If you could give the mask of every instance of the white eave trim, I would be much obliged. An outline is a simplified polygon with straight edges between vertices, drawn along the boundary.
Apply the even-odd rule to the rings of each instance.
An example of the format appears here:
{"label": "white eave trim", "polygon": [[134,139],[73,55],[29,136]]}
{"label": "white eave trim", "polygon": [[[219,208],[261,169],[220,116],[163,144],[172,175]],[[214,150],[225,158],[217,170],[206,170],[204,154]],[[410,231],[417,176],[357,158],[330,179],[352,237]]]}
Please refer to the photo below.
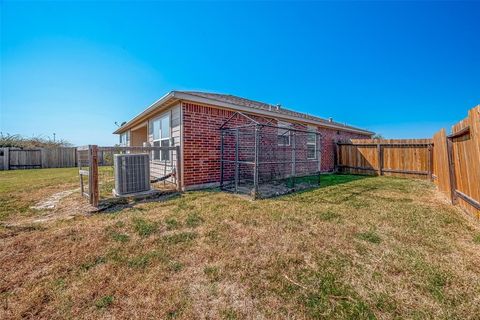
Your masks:
{"label": "white eave trim", "polygon": [[138,120],[143,117],[154,111],[155,109],[163,104],[175,96],[175,91],[172,91],[163,96],[152,104],[146,109],[142,112],[126,123],[113,132],[113,134],[117,134],[121,133],[127,129],[129,127]]}

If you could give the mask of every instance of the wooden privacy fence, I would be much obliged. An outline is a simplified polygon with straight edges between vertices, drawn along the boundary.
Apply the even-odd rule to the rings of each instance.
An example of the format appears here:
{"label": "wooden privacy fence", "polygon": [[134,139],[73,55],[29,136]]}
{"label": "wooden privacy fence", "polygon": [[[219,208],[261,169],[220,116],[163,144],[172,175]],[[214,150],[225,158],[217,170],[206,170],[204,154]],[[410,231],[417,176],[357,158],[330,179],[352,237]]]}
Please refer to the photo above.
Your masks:
{"label": "wooden privacy fence", "polygon": [[0,148],[0,170],[30,169],[37,168],[52,168],[75,167],[77,163],[76,154],[76,148],[70,147],[63,147],[61,148]]}
{"label": "wooden privacy fence", "polygon": [[338,171],[359,174],[368,174],[385,175],[431,179],[433,172],[433,143],[431,139],[352,139],[347,142],[338,142],[336,153],[336,166]]}
{"label": "wooden privacy fence", "polygon": [[434,181],[438,188],[442,192],[451,200],[452,204],[458,204],[466,211],[480,219],[480,105],[470,110],[469,110],[467,118],[452,126],[451,134],[447,136],[445,128],[436,133],[433,138],[435,147],[434,160]]}

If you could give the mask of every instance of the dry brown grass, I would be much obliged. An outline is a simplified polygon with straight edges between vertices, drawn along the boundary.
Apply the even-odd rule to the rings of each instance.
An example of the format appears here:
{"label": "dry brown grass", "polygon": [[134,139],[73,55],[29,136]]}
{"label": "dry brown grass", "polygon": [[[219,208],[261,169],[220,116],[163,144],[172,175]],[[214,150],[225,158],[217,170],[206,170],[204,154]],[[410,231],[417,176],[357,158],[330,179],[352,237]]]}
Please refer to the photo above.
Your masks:
{"label": "dry brown grass", "polygon": [[[251,201],[215,191],[189,192],[162,202],[146,202],[91,216],[75,215],[69,220],[54,220],[37,225],[0,229],[0,290],[2,301],[0,318],[78,318],[253,319],[315,318],[342,319],[442,318],[476,319],[480,313],[480,232],[478,223],[467,219],[458,211],[439,199],[430,183],[391,178],[370,178],[347,176],[325,176],[322,188],[269,200]],[[58,210],[62,212],[81,213],[79,194],[73,194],[62,202]],[[12,211],[8,216],[10,221],[41,213]]]}

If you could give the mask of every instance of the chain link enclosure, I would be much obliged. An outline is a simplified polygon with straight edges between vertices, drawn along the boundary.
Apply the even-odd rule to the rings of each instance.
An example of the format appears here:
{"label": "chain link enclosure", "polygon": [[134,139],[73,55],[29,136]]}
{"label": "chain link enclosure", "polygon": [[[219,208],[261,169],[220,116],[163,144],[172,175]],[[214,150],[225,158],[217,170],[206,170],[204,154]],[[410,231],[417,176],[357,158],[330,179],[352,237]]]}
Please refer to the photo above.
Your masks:
{"label": "chain link enclosure", "polygon": [[254,123],[247,125],[242,125],[231,128],[221,127],[221,178],[220,185],[222,190],[250,195],[254,198],[266,198],[318,186],[320,181],[321,161],[321,135],[313,130],[303,130],[289,126],[281,126],[259,123],[249,118]]}

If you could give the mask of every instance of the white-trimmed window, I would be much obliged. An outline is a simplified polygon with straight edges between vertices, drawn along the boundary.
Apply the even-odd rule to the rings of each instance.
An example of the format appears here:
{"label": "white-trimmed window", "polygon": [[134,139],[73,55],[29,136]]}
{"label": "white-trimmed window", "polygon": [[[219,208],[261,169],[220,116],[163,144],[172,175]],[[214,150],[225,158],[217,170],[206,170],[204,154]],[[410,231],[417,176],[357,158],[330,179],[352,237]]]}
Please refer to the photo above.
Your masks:
{"label": "white-trimmed window", "polygon": [[[150,130],[153,137],[153,147],[170,147],[170,114],[167,114],[153,120],[150,124],[151,128]],[[170,161],[170,154],[169,150],[154,150],[153,153],[153,160]]]}
{"label": "white-trimmed window", "polygon": [[310,127],[309,125],[308,129],[309,133],[307,133],[307,159],[317,159],[317,137],[316,128],[314,127]]}
{"label": "white-trimmed window", "polygon": [[290,137],[291,133],[290,129],[291,125],[290,123],[284,122],[279,121],[278,124],[277,138],[278,146],[290,146]]}
{"label": "white-trimmed window", "polygon": [[130,144],[130,131],[127,131],[121,134],[120,134],[119,138],[120,146],[124,147],[128,147]]}

